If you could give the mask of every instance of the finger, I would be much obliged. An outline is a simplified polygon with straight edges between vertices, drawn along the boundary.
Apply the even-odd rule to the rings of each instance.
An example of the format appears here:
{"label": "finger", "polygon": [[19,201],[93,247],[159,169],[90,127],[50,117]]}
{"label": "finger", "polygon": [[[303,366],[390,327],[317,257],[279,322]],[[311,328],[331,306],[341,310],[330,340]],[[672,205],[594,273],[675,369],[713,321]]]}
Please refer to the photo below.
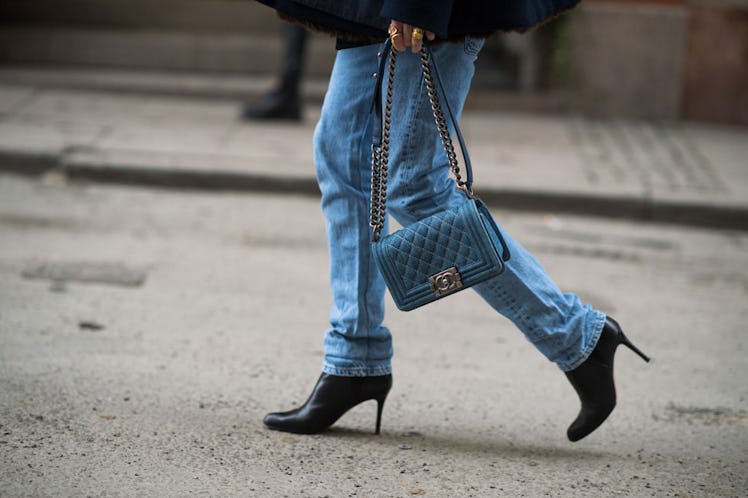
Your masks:
{"label": "finger", "polygon": [[410,47],[412,44],[412,34],[413,28],[411,25],[407,24],[403,24],[403,39],[405,47]]}
{"label": "finger", "polygon": [[403,31],[404,33],[403,25],[401,22],[393,20],[390,25],[391,29],[397,34],[390,36],[393,46],[396,51],[404,51],[406,48]]}

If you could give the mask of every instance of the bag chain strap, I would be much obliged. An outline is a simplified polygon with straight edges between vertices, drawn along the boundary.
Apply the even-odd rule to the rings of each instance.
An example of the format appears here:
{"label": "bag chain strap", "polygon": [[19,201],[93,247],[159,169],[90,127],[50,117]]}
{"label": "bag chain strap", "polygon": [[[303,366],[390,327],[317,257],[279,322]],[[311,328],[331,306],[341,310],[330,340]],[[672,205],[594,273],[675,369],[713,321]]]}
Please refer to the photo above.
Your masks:
{"label": "bag chain strap", "polygon": [[385,106],[383,114],[383,129],[381,145],[377,147],[372,145],[372,166],[371,189],[370,226],[374,231],[372,241],[376,242],[380,239],[380,235],[385,223],[386,213],[387,169],[388,165],[392,100],[395,65],[397,54],[396,50],[390,50],[390,55],[387,84],[385,98]]}
{"label": "bag chain strap", "polygon": [[[387,79],[383,117],[383,125],[381,146],[372,146],[371,206],[370,211],[370,226],[373,230],[372,242],[379,241],[386,217],[386,203],[387,177],[389,154],[391,115],[395,65],[397,54],[397,50],[391,49]],[[440,104],[437,90],[435,86],[428,54],[424,45],[420,52],[422,71],[434,119],[450,169],[455,178],[456,188],[464,193],[468,198],[475,198],[473,191],[461,177],[460,169],[448,126]]]}

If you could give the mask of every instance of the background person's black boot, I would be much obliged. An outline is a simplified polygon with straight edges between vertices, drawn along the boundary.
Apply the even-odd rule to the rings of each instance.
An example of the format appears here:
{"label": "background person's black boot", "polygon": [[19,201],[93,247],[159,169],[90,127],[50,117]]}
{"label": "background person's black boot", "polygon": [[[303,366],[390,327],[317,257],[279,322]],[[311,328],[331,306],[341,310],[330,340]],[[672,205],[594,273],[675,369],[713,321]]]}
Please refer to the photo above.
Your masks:
{"label": "background person's black boot", "polygon": [[286,23],[283,28],[284,50],[282,72],[277,89],[267,94],[256,103],[252,105],[246,105],[242,112],[242,118],[246,120],[279,120],[302,121],[302,114],[300,89],[304,65],[305,49],[308,37],[306,29],[300,26]]}
{"label": "background person's black boot", "polygon": [[301,121],[302,117],[301,112],[300,100],[297,93],[280,90],[276,90],[267,94],[263,97],[255,104],[245,106],[242,112],[242,118],[246,120],[280,120]]}

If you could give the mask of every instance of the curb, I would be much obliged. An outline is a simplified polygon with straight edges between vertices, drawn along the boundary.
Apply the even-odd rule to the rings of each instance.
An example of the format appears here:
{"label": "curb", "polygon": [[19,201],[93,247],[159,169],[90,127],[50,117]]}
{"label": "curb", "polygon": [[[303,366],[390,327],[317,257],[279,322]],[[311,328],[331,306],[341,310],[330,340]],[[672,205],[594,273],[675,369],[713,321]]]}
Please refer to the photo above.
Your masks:
{"label": "curb", "polygon": [[[178,168],[151,168],[141,165],[105,165],[94,162],[77,160],[65,153],[32,153],[0,150],[0,172],[29,176],[38,176],[49,171],[58,171],[73,180],[169,189],[185,189],[205,191],[225,191],[307,195],[316,197],[320,195],[316,179],[311,176],[285,176],[246,172]],[[598,196],[582,194],[512,189],[482,188],[480,197],[488,205],[495,208],[534,212],[550,212],[649,222],[656,222],[717,229],[748,231],[748,208],[710,205],[685,202],[665,202],[629,196]]]}

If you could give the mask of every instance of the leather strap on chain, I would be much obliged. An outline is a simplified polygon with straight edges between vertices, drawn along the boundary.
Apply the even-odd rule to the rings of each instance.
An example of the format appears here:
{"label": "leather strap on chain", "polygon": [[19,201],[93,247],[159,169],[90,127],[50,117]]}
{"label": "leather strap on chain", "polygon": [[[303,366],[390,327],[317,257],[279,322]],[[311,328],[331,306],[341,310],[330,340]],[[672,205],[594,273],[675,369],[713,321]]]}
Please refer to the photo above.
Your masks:
{"label": "leather strap on chain", "polygon": [[[389,39],[382,49],[373,107],[375,121],[372,148],[370,226],[373,230],[372,242],[377,242],[380,238],[386,217],[386,200],[393,86],[397,51],[392,49]],[[457,120],[451,110],[430,50],[424,43],[420,53],[423,76],[438,133],[458,189],[470,198],[475,198],[472,188],[473,181],[471,164]],[[447,122],[440,102],[439,93],[444,97],[444,104],[457,136],[465,163],[467,180],[463,180]],[[385,68],[387,68],[387,80],[383,109],[382,102],[382,84]]]}

